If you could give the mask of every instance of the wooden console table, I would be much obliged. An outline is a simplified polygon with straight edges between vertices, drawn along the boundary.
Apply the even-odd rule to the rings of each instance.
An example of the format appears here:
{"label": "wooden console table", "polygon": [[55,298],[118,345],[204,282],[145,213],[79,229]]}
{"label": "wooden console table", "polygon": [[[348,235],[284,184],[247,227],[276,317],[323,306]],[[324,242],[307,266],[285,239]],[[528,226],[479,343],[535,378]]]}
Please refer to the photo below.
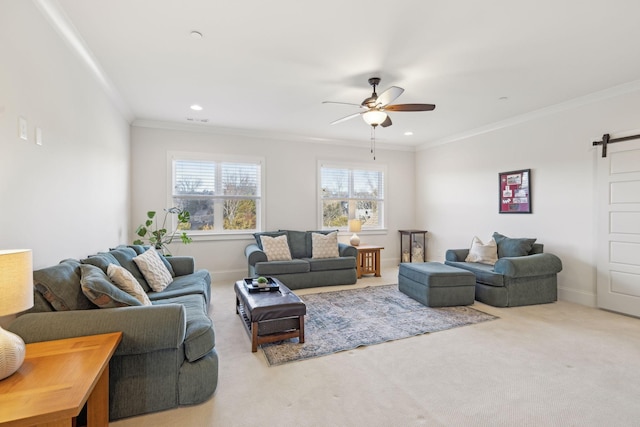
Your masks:
{"label": "wooden console table", "polygon": [[365,245],[361,245],[356,247],[358,253],[357,262],[357,278],[361,278],[365,274],[374,274],[376,278],[381,276],[380,271],[380,250],[385,248],[381,246]]}
{"label": "wooden console table", "polygon": [[122,332],[80,337],[27,344],[25,359],[18,371],[0,382],[0,426],[25,426],[72,427],[74,418],[78,416],[85,403],[87,403],[87,427],[107,427],[109,422],[109,362],[121,340]]}

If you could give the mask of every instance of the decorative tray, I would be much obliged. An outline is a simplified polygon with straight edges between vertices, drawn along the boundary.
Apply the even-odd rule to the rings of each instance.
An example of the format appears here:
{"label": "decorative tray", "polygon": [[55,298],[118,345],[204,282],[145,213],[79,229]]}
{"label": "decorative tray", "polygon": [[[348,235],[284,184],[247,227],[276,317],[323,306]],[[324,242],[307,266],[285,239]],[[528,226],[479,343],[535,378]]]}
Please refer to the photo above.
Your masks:
{"label": "decorative tray", "polygon": [[274,292],[279,290],[279,285],[270,277],[266,277],[268,283],[264,284],[259,284],[255,278],[245,278],[244,280],[245,286],[250,293],[263,292]]}

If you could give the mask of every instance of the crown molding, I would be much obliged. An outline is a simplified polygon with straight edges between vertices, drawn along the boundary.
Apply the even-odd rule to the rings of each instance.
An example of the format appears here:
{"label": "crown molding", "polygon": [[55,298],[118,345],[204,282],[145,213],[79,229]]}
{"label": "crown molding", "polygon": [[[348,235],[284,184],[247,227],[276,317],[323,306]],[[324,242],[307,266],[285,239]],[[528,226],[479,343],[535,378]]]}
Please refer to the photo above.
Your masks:
{"label": "crown molding", "polygon": [[35,5],[53,28],[88,68],[99,84],[128,123],[131,123],[134,119],[134,115],[130,108],[109,78],[69,18],[56,0],[33,0]]}
{"label": "crown molding", "polygon": [[422,151],[431,148],[466,139],[483,134],[514,126],[520,124],[590,104],[607,99],[638,91],[640,90],[640,79],[595,92],[564,102],[536,110],[504,120],[493,123],[464,132],[452,135],[436,140],[420,144],[416,147],[416,151]]}

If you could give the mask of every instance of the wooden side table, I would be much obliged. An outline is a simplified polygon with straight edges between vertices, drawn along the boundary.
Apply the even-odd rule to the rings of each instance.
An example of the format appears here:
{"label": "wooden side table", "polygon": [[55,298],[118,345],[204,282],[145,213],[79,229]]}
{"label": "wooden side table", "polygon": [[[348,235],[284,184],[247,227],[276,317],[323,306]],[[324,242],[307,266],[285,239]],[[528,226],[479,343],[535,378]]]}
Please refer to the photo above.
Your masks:
{"label": "wooden side table", "polygon": [[380,250],[385,248],[381,246],[365,245],[356,246],[358,254],[357,261],[357,278],[361,278],[365,274],[374,274],[376,278],[381,276],[380,271]]}
{"label": "wooden side table", "polygon": [[24,426],[71,427],[75,419],[87,402],[87,427],[107,427],[109,422],[109,362],[121,340],[122,332],[80,337],[27,344],[25,359],[22,366],[12,375],[0,382],[0,426]]}

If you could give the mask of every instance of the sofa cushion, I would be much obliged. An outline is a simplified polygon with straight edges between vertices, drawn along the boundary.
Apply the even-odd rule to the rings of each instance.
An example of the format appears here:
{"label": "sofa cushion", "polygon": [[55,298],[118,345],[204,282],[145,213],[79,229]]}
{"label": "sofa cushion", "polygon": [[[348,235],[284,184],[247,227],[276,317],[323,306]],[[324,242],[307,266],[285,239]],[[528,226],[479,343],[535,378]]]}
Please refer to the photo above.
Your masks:
{"label": "sofa cushion", "polygon": [[80,261],[70,259],[62,261],[57,265],[34,271],[33,275],[35,288],[49,303],[57,311],[92,309],[96,307],[83,293],[81,289],[81,284]]}
{"label": "sofa cushion", "polygon": [[263,236],[260,237],[262,243],[263,249],[267,257],[267,261],[287,261],[292,259],[286,235],[278,236],[277,237]]}
{"label": "sofa cushion", "polygon": [[496,240],[492,238],[485,244],[476,236],[472,239],[472,244],[466,259],[465,257],[465,262],[473,262],[494,265],[498,260]]}
{"label": "sofa cushion", "polygon": [[162,261],[155,248],[150,248],[142,254],[135,257],[133,259],[149,285],[154,291],[159,292],[163,290],[172,280],[171,274]]}
{"label": "sofa cushion", "polygon": [[287,235],[288,242],[292,258],[306,258],[311,256],[311,254],[307,253],[307,249],[306,244],[307,234],[305,231],[285,230],[280,230],[281,232],[285,232]]}
{"label": "sofa cushion", "polygon": [[120,265],[130,271],[133,275],[138,281],[145,291],[145,292],[149,292],[151,288],[146,280],[144,276],[133,260],[138,254],[131,248],[122,246],[115,249],[112,249],[109,253],[113,255],[117,260]]}
{"label": "sofa cushion", "polygon": [[255,270],[256,274],[265,276],[270,275],[301,273],[308,273],[310,270],[310,264],[306,260],[296,259],[288,261],[259,262],[255,264]]}
{"label": "sofa cushion", "polygon": [[203,295],[206,302],[210,301],[210,276],[207,270],[199,270],[194,273],[189,275],[176,277],[171,284],[170,284],[161,292],[150,291],[147,295],[153,301],[164,299],[173,298],[185,295]]}
{"label": "sofa cushion", "polygon": [[102,269],[106,273],[109,265],[112,264],[120,265],[116,258],[111,254],[102,252],[94,255],[91,255],[87,258],[81,260],[80,262],[83,264],[88,264],[96,266]]}
{"label": "sofa cushion", "polygon": [[186,316],[186,331],[184,343],[185,356],[189,362],[194,362],[209,353],[215,347],[215,336],[212,319],[208,318],[206,304],[202,295],[187,295],[182,297],[171,298],[154,301],[153,305],[172,304],[180,304],[185,308]]}
{"label": "sofa cushion", "polygon": [[537,238],[509,238],[494,231],[493,235],[498,247],[498,258],[509,257],[514,257],[525,256],[529,254]]}
{"label": "sofa cushion", "polygon": [[312,233],[312,258],[315,259],[334,258],[339,257],[338,243],[337,238],[337,232],[333,232],[326,234],[316,233]]}
{"label": "sofa cushion", "polygon": [[258,246],[261,250],[265,250],[264,249],[262,245],[261,236],[265,236],[274,237],[282,236],[288,234],[284,231],[275,231],[273,232],[261,232],[255,233],[253,234]]}
{"label": "sofa cushion", "polygon": [[94,304],[101,308],[110,308],[132,306],[143,305],[136,298],[120,289],[111,282],[105,272],[98,267],[88,264],[80,264],[81,274],[81,289],[85,296]]}
{"label": "sofa cushion", "polygon": [[356,259],[352,257],[338,257],[334,258],[312,259],[306,259],[309,263],[310,267],[310,271],[325,271],[347,269],[352,269],[356,268]]}
{"label": "sofa cushion", "polygon": [[485,264],[450,261],[446,261],[445,264],[470,271],[476,276],[476,282],[487,285],[498,287],[504,287],[504,276],[501,274],[493,271],[493,266]]}
{"label": "sofa cushion", "polygon": [[143,305],[151,305],[151,301],[135,277],[127,270],[125,268],[115,264],[110,264],[107,269],[107,274],[110,280],[120,289],[137,299]]}

